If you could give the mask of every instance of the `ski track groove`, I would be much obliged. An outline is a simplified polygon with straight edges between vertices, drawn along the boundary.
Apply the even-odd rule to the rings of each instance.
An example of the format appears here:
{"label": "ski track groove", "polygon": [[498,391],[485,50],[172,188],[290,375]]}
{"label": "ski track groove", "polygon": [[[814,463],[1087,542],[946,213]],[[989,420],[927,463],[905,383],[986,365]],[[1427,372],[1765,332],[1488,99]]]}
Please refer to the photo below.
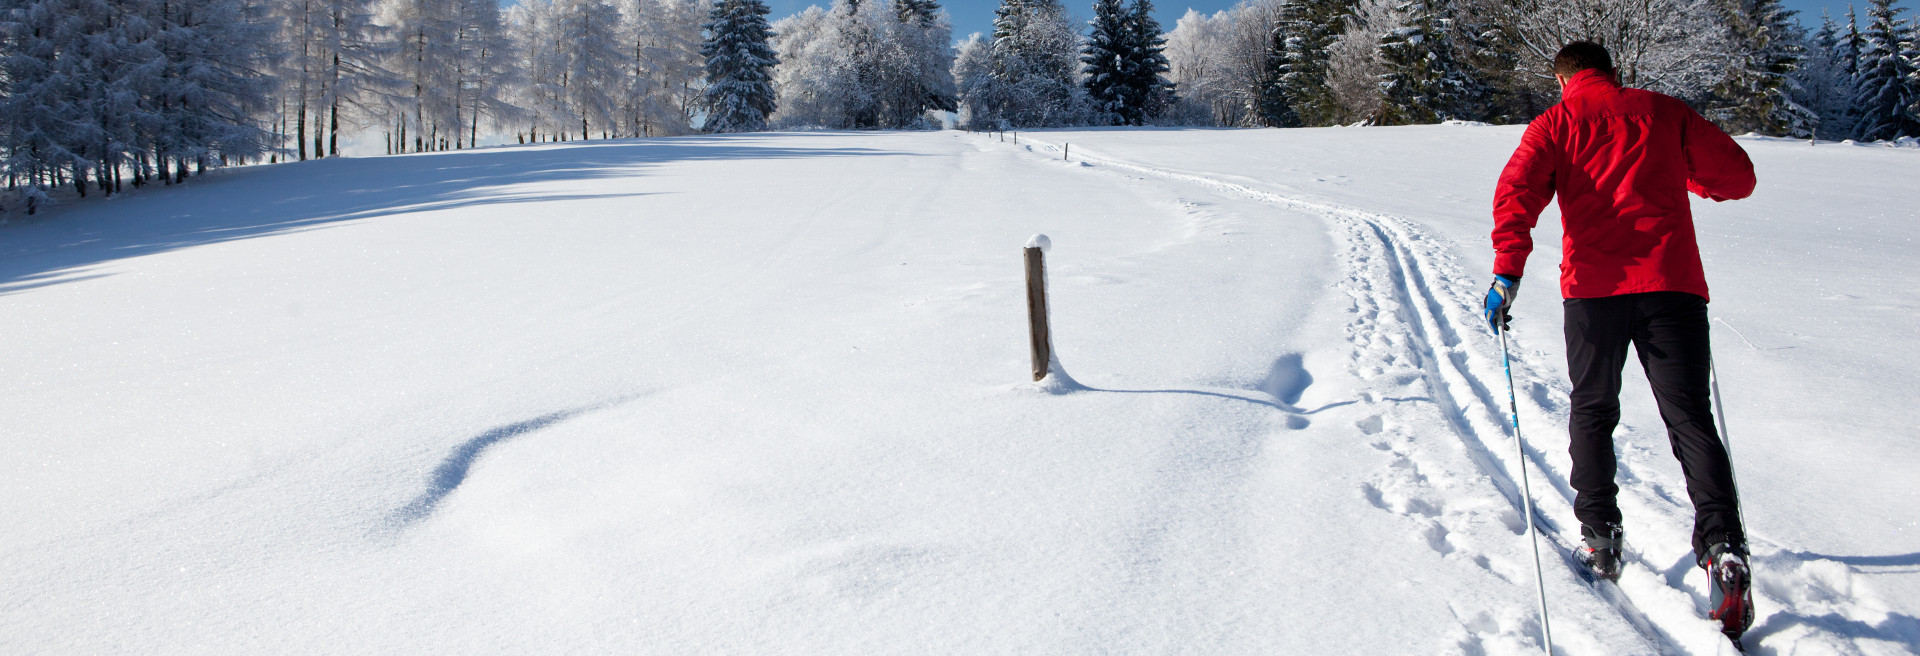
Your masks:
{"label": "ski track groove", "polygon": [[[1073,152],[1081,164],[1209,187],[1322,218],[1347,242],[1344,264],[1357,318],[1347,329],[1355,344],[1355,369],[1358,373],[1372,341],[1386,341],[1399,352],[1387,354],[1385,365],[1393,365],[1397,354],[1413,361],[1417,381],[1424,383],[1430,398],[1383,398],[1386,402],[1431,401],[1480,474],[1492,483],[1510,511],[1509,528],[1524,533],[1522,489],[1511,473],[1510,458],[1494,448],[1490,436],[1503,443],[1511,439],[1504,402],[1485,379],[1503,377],[1497,357],[1467,349],[1432,278],[1456,288],[1460,279],[1444,246],[1414,247],[1435,243],[1405,219],[1334,204],[1289,197],[1205,175],[1158,168],[1103,156],[1083,146]],[[1635,589],[1656,586],[1650,593],[1630,594],[1618,584],[1590,584],[1582,578],[1581,568],[1572,558],[1574,543],[1548,515],[1571,516],[1573,492],[1566,474],[1552,466],[1543,452],[1529,447],[1524,452],[1530,472],[1538,472],[1555,493],[1545,505],[1535,498],[1534,521],[1546,546],[1566,568],[1567,576],[1548,583],[1583,586],[1608,606],[1651,647],[1661,653],[1689,653],[1690,636],[1712,630],[1692,616],[1661,621],[1643,610],[1634,598],[1651,594],[1697,602],[1704,596],[1684,586],[1684,570],[1677,578],[1631,549],[1625,556],[1638,564],[1621,581]],[[1370,504],[1426,525],[1420,534],[1443,556],[1460,551],[1447,540],[1446,509],[1427,498],[1394,499],[1396,487],[1432,488],[1413,451],[1422,446],[1407,438],[1396,444],[1389,438],[1373,442],[1394,457],[1386,479],[1361,486]],[[1640,503],[1665,515],[1658,519],[1690,523],[1691,511],[1662,488]],[[1552,400],[1537,382],[1524,398],[1531,416],[1551,416]],[[1396,345],[1373,317],[1389,315],[1405,324],[1408,343]],[[1388,290],[1374,288],[1365,267],[1374,256],[1384,260]],[[1362,432],[1379,439],[1382,419],[1378,413],[1360,422]],[[1036,146],[1058,151],[1058,146],[1030,137],[1018,147],[1037,154]],[[1482,553],[1473,560],[1498,578],[1521,583],[1493,568]],[[1476,617],[1459,647],[1479,646],[1473,625],[1486,621]],[[1620,465],[1624,484],[1635,480],[1626,462]],[[1537,641],[1538,626],[1503,628],[1509,632],[1532,631]],[[1514,371],[1533,375],[1532,368],[1515,360]],[[1765,603],[1781,610],[1790,604],[1766,597]],[[1445,289],[1444,298],[1465,298],[1455,289]],[[1462,305],[1455,310],[1477,320],[1470,307]],[[1476,373],[1475,355],[1490,373]],[[1754,596],[1765,597],[1758,586]]]}

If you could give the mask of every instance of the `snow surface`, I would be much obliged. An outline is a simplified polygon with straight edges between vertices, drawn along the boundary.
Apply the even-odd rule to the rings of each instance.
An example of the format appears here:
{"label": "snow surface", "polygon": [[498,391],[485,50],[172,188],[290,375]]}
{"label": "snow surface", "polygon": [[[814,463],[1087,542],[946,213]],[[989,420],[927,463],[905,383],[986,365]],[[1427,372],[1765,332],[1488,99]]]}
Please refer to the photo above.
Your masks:
{"label": "snow surface", "polygon": [[[808,133],[676,138],[310,162],[224,171],[180,187],[64,206],[0,229],[0,370],[11,380],[0,422],[0,653],[1538,653],[1539,625],[1499,348],[1474,311],[1486,283],[1491,185],[1521,128],[1453,127],[1025,132],[1018,144],[962,133]],[[1730,434],[1755,545],[1758,617],[1748,642],[1760,654],[1892,654],[1920,652],[1920,536],[1911,404],[1919,395],[1920,256],[1914,248],[1920,150],[1744,138],[1759,168],[1760,190],[1746,202],[1696,202]],[[1565,654],[1720,653],[1729,649],[1701,614],[1706,589],[1688,551],[1686,496],[1643,381],[1630,372],[1620,439],[1629,564],[1619,587],[1588,588],[1558,555],[1576,539],[1566,482],[1564,369],[1553,285],[1532,285],[1515,306],[1514,368],[1557,650]],[[1020,244],[1041,231],[1059,242],[1047,259],[1057,375],[1035,384],[1028,377]],[[1557,258],[1557,214],[1544,218],[1531,271],[1548,277]]]}

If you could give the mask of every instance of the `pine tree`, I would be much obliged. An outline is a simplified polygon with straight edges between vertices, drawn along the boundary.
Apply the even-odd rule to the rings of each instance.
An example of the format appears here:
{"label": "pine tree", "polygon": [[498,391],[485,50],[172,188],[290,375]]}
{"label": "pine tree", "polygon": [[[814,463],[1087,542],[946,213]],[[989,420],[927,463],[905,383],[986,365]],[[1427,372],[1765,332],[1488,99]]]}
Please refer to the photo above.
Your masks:
{"label": "pine tree", "polygon": [[1523,46],[1515,37],[1514,32],[1494,18],[1477,9],[1479,5],[1468,2],[1455,7],[1467,9],[1456,18],[1456,48],[1469,74],[1485,89],[1483,110],[1479,112],[1481,120],[1504,124],[1527,122],[1558,100],[1557,90],[1548,90],[1552,83],[1521,63],[1526,57]]}
{"label": "pine tree", "polygon": [[1801,32],[1793,17],[1796,12],[1784,8],[1779,0],[1722,0],[1719,9],[1732,45],[1725,77],[1713,90],[1714,106],[1710,113],[1723,128],[1733,133],[1757,132],[1777,136],[1809,136],[1817,119],[1812,111],[1796,103],[1790,96],[1790,75],[1801,66],[1806,54],[1801,44]]}
{"label": "pine tree", "polygon": [[1843,60],[1844,37],[1828,12],[1823,12],[1821,24],[1802,44],[1807,57],[1793,74],[1790,94],[1795,103],[1806,108],[1814,117],[1809,136],[1817,138],[1844,138],[1851,128],[1849,109],[1852,93],[1852,80],[1845,70]]}
{"label": "pine tree", "polygon": [[933,26],[938,18],[940,6],[936,0],[895,0],[894,5],[896,17],[899,22],[925,28]]}
{"label": "pine tree", "polygon": [[1290,44],[1301,38],[1296,32],[1303,26],[1302,22],[1285,20],[1284,18],[1271,29],[1256,94],[1254,100],[1254,111],[1262,125],[1270,127],[1299,127],[1303,125],[1302,119],[1292,106],[1291,79],[1289,74],[1292,69],[1289,50]]}
{"label": "pine tree", "polygon": [[[1908,67],[1907,87],[1911,101],[1906,107],[1906,117],[1912,126],[1920,126],[1920,17],[1916,17],[1909,24],[1906,38],[1903,43],[1903,55]],[[1911,136],[1920,136],[1920,130],[1907,133]]]}
{"label": "pine tree", "polygon": [[1285,104],[1302,125],[1321,126],[1334,124],[1341,110],[1328,80],[1331,60],[1329,50],[1345,31],[1350,2],[1346,0],[1289,0],[1281,9],[1281,22],[1276,29],[1281,32],[1276,85]]}
{"label": "pine tree", "polygon": [[1121,0],[1096,0],[1090,33],[1081,55],[1084,68],[1086,89],[1097,121],[1113,125],[1130,124],[1130,90],[1127,86],[1135,75],[1132,69],[1140,64],[1130,56],[1134,49],[1133,36],[1127,24],[1127,14]]}
{"label": "pine tree", "polygon": [[704,129],[710,133],[762,130],[777,106],[770,71],[779,61],[769,44],[770,32],[766,19],[769,10],[762,0],[717,0],[705,27],[708,36],[700,51],[705,58],[708,87],[705,98],[709,114]]}
{"label": "pine tree", "polygon": [[1129,7],[1116,0],[1096,0],[1091,34],[1082,50],[1086,88],[1095,120],[1114,125],[1144,125],[1162,113],[1173,101],[1171,84],[1163,77],[1169,68],[1164,52],[1165,46],[1158,23],[1151,15],[1152,6],[1149,0],[1137,0]]}
{"label": "pine tree", "polygon": [[1854,104],[1859,113],[1855,133],[1858,138],[1869,141],[1892,139],[1903,136],[1920,136],[1920,118],[1911,110],[1920,97],[1920,86],[1914,79],[1915,64],[1902,52],[1902,42],[1910,40],[1898,17],[1904,9],[1893,6],[1896,0],[1872,0],[1868,11],[1869,23],[1864,34]]}
{"label": "pine tree", "polygon": [[1170,63],[1165,54],[1166,42],[1159,23],[1152,15],[1153,8],[1151,0],[1134,0],[1130,8],[1128,24],[1135,50],[1132,55],[1138,64],[1134,69],[1130,87],[1136,90],[1139,100],[1140,120],[1136,125],[1145,124],[1159,117],[1177,102],[1175,85],[1165,77],[1170,71]]}
{"label": "pine tree", "polygon": [[1849,3],[1846,13],[1846,24],[1847,32],[1842,47],[1842,56],[1843,72],[1850,82],[1857,81],[1860,74],[1860,61],[1862,50],[1865,44],[1865,38],[1860,32],[1857,17],[1853,6]]}
{"label": "pine tree", "polygon": [[1455,56],[1450,32],[1452,17],[1451,5],[1443,0],[1408,0],[1393,8],[1400,27],[1389,31],[1380,41],[1380,57],[1387,67],[1380,80],[1384,100],[1374,120],[1377,125],[1394,125],[1437,123],[1443,119],[1470,117],[1479,103],[1482,91]]}

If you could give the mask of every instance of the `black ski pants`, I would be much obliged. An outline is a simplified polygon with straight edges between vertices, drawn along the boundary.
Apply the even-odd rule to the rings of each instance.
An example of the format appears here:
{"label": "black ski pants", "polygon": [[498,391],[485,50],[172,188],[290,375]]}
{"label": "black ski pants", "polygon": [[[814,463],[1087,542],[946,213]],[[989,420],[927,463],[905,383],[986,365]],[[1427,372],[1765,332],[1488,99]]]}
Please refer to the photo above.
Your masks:
{"label": "black ski pants", "polygon": [[1723,541],[1744,549],[1745,544],[1729,457],[1715,429],[1710,394],[1711,360],[1707,303],[1701,296],[1679,292],[1656,292],[1564,301],[1567,358],[1572,387],[1570,421],[1571,484],[1576,492],[1575,515],[1583,525],[1597,527],[1622,521],[1617,503],[1616,458],[1612,437],[1620,417],[1619,395],[1628,345],[1632,343],[1648,379],[1695,510],[1693,546],[1697,558],[1703,557],[1709,546]]}

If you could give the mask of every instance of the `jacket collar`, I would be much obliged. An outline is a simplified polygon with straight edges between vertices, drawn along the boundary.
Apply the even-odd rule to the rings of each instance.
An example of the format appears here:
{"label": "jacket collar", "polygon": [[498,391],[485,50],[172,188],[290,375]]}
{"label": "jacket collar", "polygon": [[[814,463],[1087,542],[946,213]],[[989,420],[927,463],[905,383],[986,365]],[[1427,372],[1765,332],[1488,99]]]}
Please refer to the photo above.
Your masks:
{"label": "jacket collar", "polygon": [[1563,99],[1585,94],[1604,89],[1616,89],[1620,86],[1615,82],[1612,76],[1603,71],[1595,69],[1588,69],[1576,73],[1563,89],[1562,94]]}

